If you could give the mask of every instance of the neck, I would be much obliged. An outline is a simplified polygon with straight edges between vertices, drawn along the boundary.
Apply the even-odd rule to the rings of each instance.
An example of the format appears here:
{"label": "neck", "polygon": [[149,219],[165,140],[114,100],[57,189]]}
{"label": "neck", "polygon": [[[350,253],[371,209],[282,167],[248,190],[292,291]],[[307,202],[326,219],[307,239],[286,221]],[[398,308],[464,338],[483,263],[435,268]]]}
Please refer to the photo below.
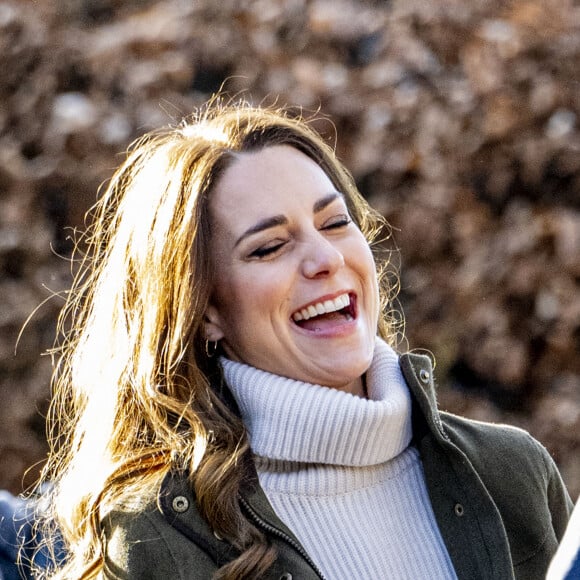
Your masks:
{"label": "neck", "polygon": [[366,383],[364,375],[349,383],[343,387],[335,387],[337,390],[354,395],[361,398],[368,399],[368,396],[366,388]]}

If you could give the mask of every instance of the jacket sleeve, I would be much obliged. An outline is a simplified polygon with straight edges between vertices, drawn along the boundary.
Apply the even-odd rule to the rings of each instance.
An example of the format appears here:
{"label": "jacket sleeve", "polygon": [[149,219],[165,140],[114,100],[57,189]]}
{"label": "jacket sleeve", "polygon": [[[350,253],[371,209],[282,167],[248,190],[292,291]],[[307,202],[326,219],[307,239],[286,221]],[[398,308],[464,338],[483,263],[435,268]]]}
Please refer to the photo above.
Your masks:
{"label": "jacket sleeve", "polygon": [[178,580],[206,580],[212,577],[216,570],[214,563],[205,552],[188,540],[178,531],[167,525],[158,510],[153,509],[137,513],[115,512],[108,516],[103,523],[105,542],[105,562],[101,578],[109,580],[157,580],[161,578],[169,578]]}
{"label": "jacket sleeve", "polygon": [[[476,422],[442,412],[446,433],[454,446],[461,451],[483,485],[482,493],[492,500],[499,516],[508,541],[515,578],[528,580],[543,578],[565,530],[573,505],[556,465],[546,448],[525,431],[511,426]],[[461,541],[454,535],[453,540]]]}
{"label": "jacket sleeve", "polygon": [[547,490],[547,497],[551,515],[552,515],[552,524],[558,541],[561,541],[565,531],[574,506],[559,472],[554,462],[546,449],[535,440],[533,441],[541,448],[542,454],[548,475]]}

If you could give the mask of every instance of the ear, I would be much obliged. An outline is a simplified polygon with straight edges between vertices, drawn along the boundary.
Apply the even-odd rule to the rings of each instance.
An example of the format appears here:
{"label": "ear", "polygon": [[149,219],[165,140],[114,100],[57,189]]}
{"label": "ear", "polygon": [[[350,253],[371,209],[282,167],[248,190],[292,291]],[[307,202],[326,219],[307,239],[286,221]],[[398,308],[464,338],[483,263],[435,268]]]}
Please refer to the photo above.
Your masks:
{"label": "ear", "polygon": [[216,342],[220,340],[225,336],[223,327],[218,309],[213,305],[209,305],[204,316],[204,333],[207,340],[211,342]]}

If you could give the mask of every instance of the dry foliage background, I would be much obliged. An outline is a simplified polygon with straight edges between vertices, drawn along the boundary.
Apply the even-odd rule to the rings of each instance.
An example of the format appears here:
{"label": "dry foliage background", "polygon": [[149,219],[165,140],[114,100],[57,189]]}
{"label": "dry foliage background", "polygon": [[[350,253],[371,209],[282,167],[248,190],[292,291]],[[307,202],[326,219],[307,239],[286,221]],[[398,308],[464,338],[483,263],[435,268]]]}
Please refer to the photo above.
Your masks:
{"label": "dry foliage background", "polygon": [[[37,310],[14,347],[24,321],[41,302],[70,283],[70,265],[57,255],[70,256],[71,242],[66,226],[82,227],[84,213],[95,199],[98,186],[111,175],[128,143],[148,129],[176,122],[202,103],[227,79],[229,92],[243,91],[248,100],[294,105],[329,116],[335,125],[339,155],[353,172],[362,192],[391,222],[402,265],[400,302],[406,317],[406,338],[410,348],[428,348],[436,355],[441,407],[480,419],[506,422],[526,428],[550,448],[574,497],[580,494],[580,6],[576,0],[393,0],[389,1],[321,0],[11,0],[0,4],[0,486],[17,492],[34,480],[35,468],[23,479],[24,470],[42,459],[45,449],[43,413],[49,396],[50,358],[40,354],[52,345],[60,298],[52,298]],[[319,128],[334,140],[332,123],[320,122]]]}

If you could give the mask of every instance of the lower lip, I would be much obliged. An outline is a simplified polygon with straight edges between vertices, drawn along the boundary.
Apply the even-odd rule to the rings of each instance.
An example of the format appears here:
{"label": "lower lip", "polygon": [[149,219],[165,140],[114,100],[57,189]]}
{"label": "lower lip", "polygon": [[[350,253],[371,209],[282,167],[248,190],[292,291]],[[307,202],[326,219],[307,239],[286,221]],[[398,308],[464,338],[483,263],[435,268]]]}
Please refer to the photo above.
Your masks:
{"label": "lower lip", "polygon": [[304,335],[315,338],[331,338],[342,337],[350,334],[355,331],[357,324],[357,318],[352,318],[354,319],[344,321],[329,327],[312,330],[306,329],[293,322],[292,325],[295,329],[295,330]]}
{"label": "lower lip", "polygon": [[303,335],[315,338],[330,338],[343,337],[352,333],[356,330],[358,317],[357,296],[353,293],[349,293],[351,302],[353,305],[354,317],[350,320],[345,320],[332,326],[316,330],[305,329],[293,321],[292,322],[293,327]]}

